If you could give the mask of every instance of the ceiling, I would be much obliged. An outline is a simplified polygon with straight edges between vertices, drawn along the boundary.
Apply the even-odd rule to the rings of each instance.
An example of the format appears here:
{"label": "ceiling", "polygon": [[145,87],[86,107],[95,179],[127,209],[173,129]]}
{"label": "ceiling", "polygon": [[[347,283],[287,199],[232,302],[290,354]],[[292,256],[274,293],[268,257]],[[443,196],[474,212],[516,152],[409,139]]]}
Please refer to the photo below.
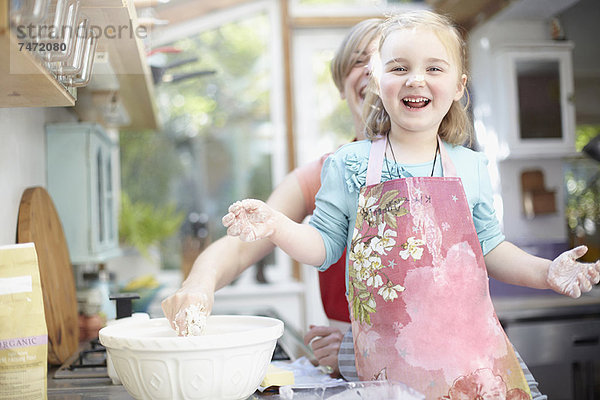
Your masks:
{"label": "ceiling", "polygon": [[[508,0],[423,0],[437,11],[449,15],[460,25],[468,30],[477,24],[486,20],[503,9],[514,1]],[[221,0],[218,2],[214,1],[182,0],[171,0],[167,3],[160,4],[155,7],[157,18],[161,19],[168,20],[170,25],[181,23],[204,15],[246,3],[252,2],[254,0]],[[334,17],[327,20],[334,23]],[[344,17],[339,19],[343,21]]]}
{"label": "ceiling", "polygon": [[459,25],[468,31],[477,25],[486,21],[511,4],[511,0],[426,0],[427,3],[432,6],[435,11],[449,16]]}
{"label": "ceiling", "polygon": [[[493,18],[497,20],[510,19],[547,19],[562,12],[580,0],[422,0],[434,10],[450,17],[467,32],[479,25]],[[198,0],[171,0],[166,3],[160,3],[153,8],[158,19],[169,21],[169,27],[206,15],[255,1],[257,0],[222,0],[218,1]],[[304,18],[292,17],[290,23],[291,27],[319,26],[350,26],[368,16],[335,17],[333,16]],[[279,0],[287,3],[291,0]]]}
{"label": "ceiling", "polygon": [[[549,18],[563,11],[580,0],[423,0],[436,11],[449,16],[467,32],[476,26],[492,18],[517,19],[526,19],[530,18],[541,19]],[[158,18],[169,21],[171,26],[215,12],[246,3],[250,3],[256,0],[222,0],[218,1],[196,0],[171,0],[167,3],[159,4],[154,8]],[[326,24],[338,25],[346,22],[351,25],[361,18],[329,17],[322,21]]]}

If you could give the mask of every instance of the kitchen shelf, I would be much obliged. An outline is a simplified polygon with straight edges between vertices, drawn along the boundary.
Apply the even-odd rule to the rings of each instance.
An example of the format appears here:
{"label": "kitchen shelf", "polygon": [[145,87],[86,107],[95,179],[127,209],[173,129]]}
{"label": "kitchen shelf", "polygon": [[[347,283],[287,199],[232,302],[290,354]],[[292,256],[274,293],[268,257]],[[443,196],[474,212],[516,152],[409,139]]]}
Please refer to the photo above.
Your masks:
{"label": "kitchen shelf", "polygon": [[[156,105],[154,99],[154,86],[152,81],[150,68],[146,62],[146,57],[144,53],[144,45],[141,38],[135,33],[138,28],[138,20],[135,8],[132,1],[118,0],[82,0],[81,7],[81,12],[88,16],[93,25],[102,29],[103,33],[98,42],[97,52],[108,52],[110,62],[119,82],[119,97],[131,119],[131,124],[123,128],[138,129],[156,129],[158,126]],[[111,27],[115,29],[114,33],[106,34],[106,29]]]}
{"label": "kitchen shelf", "polygon": [[0,28],[0,85],[0,107],[41,107],[64,106],[73,106],[76,100],[74,95],[63,86],[44,68],[40,65],[38,60],[27,51],[19,51],[19,39],[7,29]]}
{"label": "kitchen shelf", "polygon": [[[119,98],[130,117],[130,124],[124,128],[135,129],[156,129],[158,126],[156,105],[154,99],[154,89],[150,69],[147,63],[142,39],[135,34],[138,28],[137,15],[132,1],[122,0],[81,0],[80,12],[89,17],[92,26],[102,31],[98,41],[97,52],[107,52],[114,72],[119,82]],[[9,27],[9,10],[7,1],[0,1],[0,87],[0,107],[41,107],[72,106],[76,105],[77,91],[67,89],[56,80],[54,76],[47,71],[34,56],[24,51],[18,51],[18,37]],[[87,118],[90,114],[86,107],[94,107],[88,104],[84,104],[76,108],[77,112]],[[91,122],[102,122],[100,116]],[[85,93],[87,89],[82,87],[81,91]],[[16,71],[20,73],[10,73]]]}

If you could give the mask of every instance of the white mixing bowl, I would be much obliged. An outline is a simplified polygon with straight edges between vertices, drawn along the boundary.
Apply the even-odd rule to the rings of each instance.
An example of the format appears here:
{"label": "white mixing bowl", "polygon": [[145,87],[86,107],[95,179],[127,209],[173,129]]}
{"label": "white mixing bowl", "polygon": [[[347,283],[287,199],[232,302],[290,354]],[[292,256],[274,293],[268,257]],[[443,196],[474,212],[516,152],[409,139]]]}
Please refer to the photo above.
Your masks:
{"label": "white mixing bowl", "polygon": [[283,322],[274,318],[251,316],[208,316],[206,334],[202,336],[178,337],[165,318],[135,321],[111,325],[99,330],[99,341],[106,347],[119,378],[130,395],[137,399],[168,400],[188,399],[227,400],[245,399],[255,391],[264,377],[278,338],[283,334]]}

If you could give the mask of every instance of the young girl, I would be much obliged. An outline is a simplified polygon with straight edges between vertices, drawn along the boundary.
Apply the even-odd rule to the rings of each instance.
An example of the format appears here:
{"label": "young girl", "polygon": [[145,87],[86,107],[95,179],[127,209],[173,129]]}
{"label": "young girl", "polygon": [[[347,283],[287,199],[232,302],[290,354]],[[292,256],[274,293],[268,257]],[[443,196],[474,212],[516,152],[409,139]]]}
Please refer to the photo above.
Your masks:
{"label": "young girl", "polygon": [[358,374],[362,380],[386,379],[402,381],[425,394],[427,398],[487,398],[530,399],[530,393],[511,346],[495,315],[488,288],[488,274],[505,282],[539,288],[548,288],[573,297],[589,290],[600,278],[600,263],[584,264],[574,261],[588,250],[582,246],[566,252],[552,261],[529,255],[503,239],[492,205],[492,195],[484,156],[460,146],[467,139],[469,122],[461,103],[466,83],[464,45],[457,31],[448,20],[431,12],[417,11],[390,18],[384,25],[378,51],[379,61],[373,64],[373,91],[366,100],[368,140],[348,144],[329,157],[323,168],[321,188],[316,199],[316,208],[309,226],[296,223],[257,200],[244,200],[233,204],[223,220],[229,234],[247,241],[268,238],[295,259],[325,269],[338,258],[346,245],[348,250],[346,277]]}

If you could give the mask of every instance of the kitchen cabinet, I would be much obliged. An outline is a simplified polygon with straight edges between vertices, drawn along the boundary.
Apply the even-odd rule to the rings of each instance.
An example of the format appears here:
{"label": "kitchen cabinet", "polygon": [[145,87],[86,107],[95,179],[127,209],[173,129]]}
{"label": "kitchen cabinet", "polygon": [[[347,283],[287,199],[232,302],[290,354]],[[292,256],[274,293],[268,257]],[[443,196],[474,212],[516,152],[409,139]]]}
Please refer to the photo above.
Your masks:
{"label": "kitchen cabinet", "polygon": [[495,298],[494,302],[497,314],[512,344],[519,353],[538,382],[541,392],[553,400],[582,399],[600,398],[600,322],[600,299],[595,288],[593,292],[576,299],[555,295],[542,295],[523,298],[513,297],[504,299]]}
{"label": "kitchen cabinet", "polygon": [[118,191],[114,184],[117,164],[117,144],[111,140],[100,125],[92,123],[63,123],[46,126],[47,168],[48,191],[53,199],[62,223],[69,249],[72,264],[100,263],[120,254],[118,243],[117,196]]}
{"label": "kitchen cabinet", "polygon": [[[146,61],[143,41],[149,34],[144,27],[139,26],[136,11],[131,0],[80,0],[80,13],[88,17],[93,31],[98,37],[97,54],[108,54],[119,83],[118,97],[129,114],[130,120],[128,128],[141,129],[155,129],[158,125],[156,117],[157,111],[154,99],[151,71]],[[42,64],[40,60],[25,50],[20,50],[19,43],[24,41],[15,28],[9,25],[9,1],[1,1],[0,6],[0,68],[0,107],[36,107],[75,106],[80,94],[92,96],[87,89],[67,88],[51,73]],[[87,120],[98,121],[95,117],[87,118],[99,105],[84,100],[75,110]]]}
{"label": "kitchen cabinet", "polygon": [[503,46],[497,51],[496,58],[497,77],[496,81],[498,92],[496,109],[499,129],[498,135],[499,147],[507,149],[506,156],[514,158],[547,158],[569,156],[575,153],[574,141],[575,133],[575,109],[573,95],[574,89],[572,63],[572,44],[568,42],[549,42]]}
{"label": "kitchen cabinet", "polygon": [[599,386],[596,376],[599,372],[600,342],[599,344],[600,319],[595,316],[577,316],[575,309],[574,314],[562,319],[555,320],[527,321],[508,325],[506,331],[512,343],[519,352],[540,385],[541,392],[553,400],[588,399],[598,398],[598,388],[593,386]]}

